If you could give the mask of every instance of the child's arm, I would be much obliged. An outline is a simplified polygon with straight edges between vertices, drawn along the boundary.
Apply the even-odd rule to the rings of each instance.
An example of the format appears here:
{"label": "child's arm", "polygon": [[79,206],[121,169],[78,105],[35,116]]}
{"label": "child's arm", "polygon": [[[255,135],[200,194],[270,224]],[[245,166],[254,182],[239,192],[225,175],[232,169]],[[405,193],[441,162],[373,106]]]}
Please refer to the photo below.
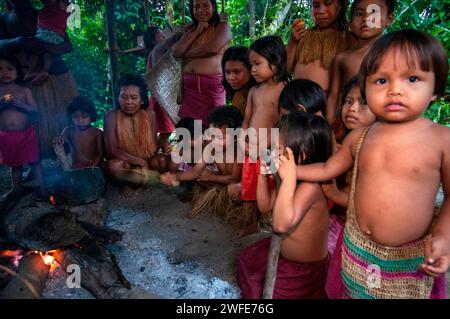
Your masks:
{"label": "child's arm", "polygon": [[273,228],[275,232],[281,233],[285,233],[289,231],[294,227],[299,224],[311,207],[319,198],[321,191],[317,184],[313,183],[302,182],[297,188],[297,180],[295,174],[296,166],[292,156],[286,161],[285,169],[278,172],[282,181],[275,202],[273,212]]}
{"label": "child's arm", "polygon": [[254,90],[254,88],[251,88],[247,97],[247,101],[246,105],[245,110],[243,121],[241,127],[244,130],[248,129],[249,125],[253,112],[253,105],[252,98]]}
{"label": "child's arm", "polygon": [[[354,161],[352,156],[353,148],[360,136],[364,128],[353,130],[345,139],[341,147],[324,163],[318,163],[307,165],[298,165],[296,169],[296,175],[299,180],[311,182],[322,182],[334,179],[346,172],[352,167]],[[281,154],[279,164],[279,171],[283,170],[287,162],[286,156],[282,155]],[[292,150],[287,147],[288,156],[293,156]]]}
{"label": "child's arm", "polygon": [[165,185],[171,186],[175,186],[179,184],[179,182],[184,181],[192,181],[197,179],[205,168],[206,168],[206,164],[204,163],[196,163],[190,170],[185,172],[169,173],[161,174],[160,177],[160,182]]}
{"label": "child's arm", "polygon": [[230,174],[223,175],[215,174],[207,170],[203,170],[203,171],[197,179],[197,181],[213,182],[215,183],[227,185],[240,182],[242,173],[242,164],[236,163],[235,162],[233,166],[232,173]]}
{"label": "child's arm", "polygon": [[194,48],[190,48],[184,55],[185,58],[190,59],[201,58],[205,58],[217,55],[231,40],[231,28],[228,22],[221,22],[217,27],[213,37],[209,42]]}
{"label": "child's arm", "polygon": [[201,33],[208,28],[208,23],[199,23],[196,28],[192,30],[185,33],[181,39],[177,42],[176,42],[172,48],[172,54],[175,58],[179,58],[183,57],[190,47]]}
{"label": "child's arm", "polygon": [[295,57],[297,49],[297,46],[302,36],[305,34],[306,30],[304,26],[300,25],[294,25],[291,30],[291,33],[289,41],[286,47],[287,55],[287,68],[290,73],[294,72],[295,66]]}
{"label": "child's arm", "polygon": [[333,201],[333,202],[342,207],[348,207],[349,195],[349,194],[342,190],[338,188],[335,180],[332,180],[334,181],[322,183],[321,186],[323,192],[326,198]]}
{"label": "child's arm", "polygon": [[327,100],[326,112],[326,116],[329,126],[333,124],[336,117],[336,111],[339,98],[340,91],[341,89],[341,85],[340,81],[341,79],[340,75],[341,65],[343,54],[341,53],[334,58],[332,66],[330,73],[330,77],[331,81],[330,80],[329,94]]}
{"label": "child's arm", "polygon": [[266,213],[264,212],[269,212],[273,209],[276,198],[276,190],[270,190],[269,185],[269,175],[267,175],[260,173],[258,177],[257,191],[256,195],[258,208],[261,212]]}
{"label": "child's arm", "polygon": [[446,136],[445,141],[441,141],[444,146],[442,165],[441,164],[442,183],[444,195],[444,200],[430,238],[425,243],[425,263],[422,267],[423,271],[429,275],[434,276],[440,276],[446,273],[450,266],[450,150],[447,145],[450,145],[450,135],[447,128],[447,134],[441,136]]}
{"label": "child's arm", "polygon": [[13,98],[13,104],[18,108],[23,110],[28,113],[37,113],[38,111],[36,103],[29,88],[23,88],[23,91],[25,95],[25,97],[24,101],[20,103],[21,102],[15,101]]}
{"label": "child's arm", "polygon": [[97,154],[93,162],[92,166],[100,166],[98,165],[102,162],[104,155],[104,149],[103,138],[103,134],[99,129],[97,133],[96,144]]}

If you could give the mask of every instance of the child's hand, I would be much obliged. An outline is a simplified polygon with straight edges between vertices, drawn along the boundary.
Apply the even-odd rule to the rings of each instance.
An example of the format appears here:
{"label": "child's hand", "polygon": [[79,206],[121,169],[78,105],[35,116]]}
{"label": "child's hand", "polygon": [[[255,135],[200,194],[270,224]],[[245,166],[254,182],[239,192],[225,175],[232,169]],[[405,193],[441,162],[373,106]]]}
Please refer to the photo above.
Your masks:
{"label": "child's hand", "polygon": [[280,155],[279,161],[277,165],[278,171],[278,173],[282,181],[294,180],[296,181],[297,180],[296,175],[296,165],[294,160],[294,156],[292,151],[288,146],[286,149],[287,154],[285,155]]}
{"label": "child's hand", "polygon": [[193,32],[198,36],[199,35],[203,32],[209,27],[209,23],[205,22],[199,22],[197,26],[194,30]]}
{"label": "child's hand", "polygon": [[265,162],[261,160],[260,169],[260,174],[263,175],[272,175],[273,173],[270,168],[270,166],[265,163]]}
{"label": "child's hand", "polygon": [[227,190],[228,194],[233,201],[239,201],[242,188],[242,187],[241,183],[234,183],[228,185]]}
{"label": "child's hand", "polygon": [[161,183],[168,186],[173,186],[175,187],[180,185],[179,181],[177,180],[175,175],[170,173],[164,173],[166,174],[161,174],[159,180],[160,178],[160,183]]}
{"label": "child's hand", "polygon": [[66,141],[64,137],[62,136],[58,136],[53,139],[53,145],[56,146],[63,146]]}
{"label": "child's hand", "polygon": [[441,237],[436,236],[430,238],[425,241],[425,264],[421,265],[421,270],[430,276],[437,277],[442,275],[446,273],[450,266],[450,253],[448,245],[448,239]]}
{"label": "child's hand", "polygon": [[320,184],[323,192],[326,198],[329,199],[333,199],[339,191],[335,180],[333,179],[332,181],[324,182]]}
{"label": "child's hand", "polygon": [[303,35],[304,35],[306,31],[304,23],[296,23],[296,21],[294,21],[294,23],[291,29],[291,35],[290,37],[292,42],[298,43]]}

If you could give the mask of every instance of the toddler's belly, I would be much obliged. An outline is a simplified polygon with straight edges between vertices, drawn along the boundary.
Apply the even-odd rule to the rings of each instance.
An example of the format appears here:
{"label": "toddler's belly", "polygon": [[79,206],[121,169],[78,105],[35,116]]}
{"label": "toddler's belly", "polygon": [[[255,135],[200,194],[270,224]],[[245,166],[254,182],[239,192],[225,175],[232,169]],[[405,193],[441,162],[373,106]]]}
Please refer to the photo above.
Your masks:
{"label": "toddler's belly", "polygon": [[13,108],[9,108],[0,112],[0,130],[5,131],[22,131],[29,126],[29,122],[28,115],[25,113],[17,110]]}

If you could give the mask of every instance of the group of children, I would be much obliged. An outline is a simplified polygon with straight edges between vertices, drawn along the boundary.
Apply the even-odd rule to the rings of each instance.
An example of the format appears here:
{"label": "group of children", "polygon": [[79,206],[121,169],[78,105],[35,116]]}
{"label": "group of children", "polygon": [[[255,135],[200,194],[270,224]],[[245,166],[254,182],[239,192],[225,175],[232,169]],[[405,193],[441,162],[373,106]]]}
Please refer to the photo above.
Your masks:
{"label": "group of children", "polygon": [[[303,23],[294,23],[287,47],[278,36],[269,36],[256,40],[249,48],[233,47],[225,51],[222,63],[225,90],[232,106],[215,109],[208,116],[209,127],[221,130],[223,138],[214,138],[208,142],[225,152],[244,152],[244,161],[216,162],[195,156],[194,148],[204,149],[208,143],[196,137],[193,118],[184,118],[176,126],[191,131],[192,158],[178,163],[172,159],[158,160],[154,115],[146,110],[145,90],[136,82],[124,82],[119,91],[119,108],[107,114],[105,122],[106,153],[110,159],[106,168],[124,182],[130,172],[137,175],[150,168],[169,173],[160,174],[160,182],[175,186],[182,182],[197,182],[199,190],[195,195],[192,216],[204,210],[209,210],[238,225],[241,236],[258,230],[260,220],[268,222],[283,238],[274,294],[274,298],[445,298],[445,276],[450,264],[450,130],[422,117],[429,105],[445,94],[448,72],[448,56],[441,43],[421,31],[403,30],[381,35],[393,20],[394,0],[361,0],[352,2],[350,32],[345,17],[347,1],[314,0],[312,9],[316,26],[306,30]],[[40,173],[34,131],[24,114],[35,112],[36,108],[28,91],[16,84],[18,69],[11,60],[1,58],[0,63],[0,149],[4,163],[12,167],[13,192],[20,186],[19,173],[23,164],[32,163],[37,177]],[[58,146],[67,140],[71,147],[74,168],[100,165],[104,155],[102,133],[89,124],[95,119],[95,107],[87,100],[78,97],[69,108],[73,125],[54,141]],[[244,249],[237,258],[238,283],[244,298],[260,298],[263,286],[269,243],[267,238]],[[240,150],[237,140],[229,137],[226,128],[259,130],[257,145],[278,148],[279,158],[275,159],[276,173],[263,157],[252,158],[248,141]],[[434,200],[441,183],[444,191],[444,201],[438,215],[434,214]],[[381,16],[379,25],[371,25],[369,6],[376,4]],[[273,129],[279,130],[279,141],[276,146],[270,143]],[[119,126],[129,133],[121,139]],[[296,80],[290,81],[289,71],[294,72]],[[267,149],[257,149],[259,156]]]}

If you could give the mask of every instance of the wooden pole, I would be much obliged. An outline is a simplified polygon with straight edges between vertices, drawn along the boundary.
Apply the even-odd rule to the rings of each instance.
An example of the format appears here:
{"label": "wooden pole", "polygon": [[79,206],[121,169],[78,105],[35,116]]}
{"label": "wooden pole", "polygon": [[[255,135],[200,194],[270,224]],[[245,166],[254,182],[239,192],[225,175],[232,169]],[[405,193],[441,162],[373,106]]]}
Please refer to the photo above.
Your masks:
{"label": "wooden pole", "polygon": [[221,3],[221,13],[225,13],[225,0],[222,0]]}
{"label": "wooden pole", "polygon": [[115,7],[115,0],[104,0],[105,10],[105,15],[107,31],[108,46],[109,52],[109,69],[112,91],[113,99],[113,103],[114,109],[116,106],[116,89],[115,87],[120,75],[120,71],[118,48],[116,32],[115,23],[115,17],[114,13]]}
{"label": "wooden pole", "polygon": [[276,278],[277,268],[282,241],[282,234],[272,233],[267,263],[267,267],[264,285],[263,293],[261,299],[273,299],[273,294],[275,286]]}
{"label": "wooden pole", "polygon": [[[268,256],[266,273],[263,291],[261,299],[273,299],[273,294],[275,286],[277,269],[279,257],[281,249],[282,239],[282,235],[277,233],[273,232],[271,238]],[[276,188],[278,193],[279,188],[281,185],[281,180],[277,172],[274,175],[277,184]]]}

